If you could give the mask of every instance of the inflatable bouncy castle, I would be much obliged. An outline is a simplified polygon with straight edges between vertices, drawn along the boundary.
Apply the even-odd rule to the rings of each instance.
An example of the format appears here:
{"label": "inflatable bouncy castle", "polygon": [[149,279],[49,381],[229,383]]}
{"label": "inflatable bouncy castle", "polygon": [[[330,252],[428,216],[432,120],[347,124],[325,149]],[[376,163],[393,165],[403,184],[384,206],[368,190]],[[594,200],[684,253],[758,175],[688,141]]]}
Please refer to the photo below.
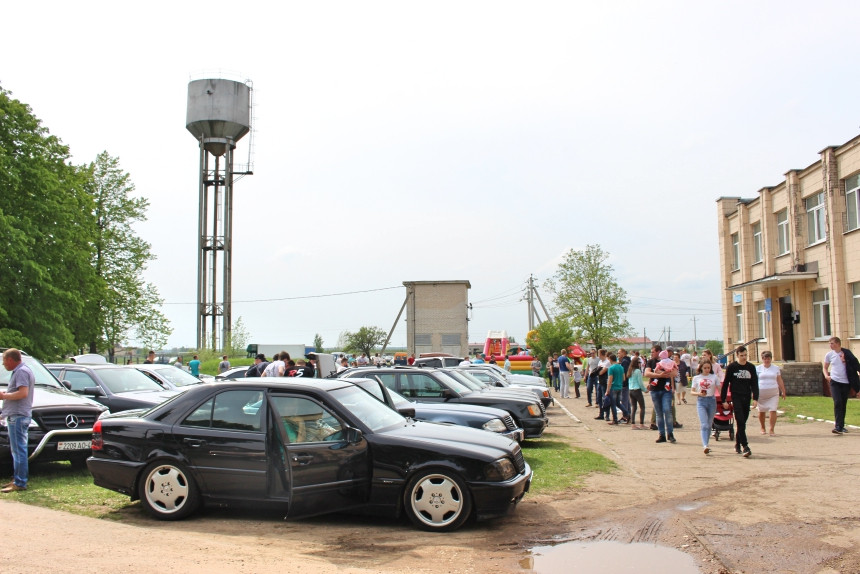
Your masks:
{"label": "inflatable bouncy castle", "polygon": [[515,355],[507,355],[510,349],[510,345],[506,331],[489,331],[484,346],[484,354],[487,361],[492,357],[499,367],[503,367],[506,356],[510,360],[512,373],[531,374],[531,363],[534,357],[524,352],[518,346],[519,353]]}

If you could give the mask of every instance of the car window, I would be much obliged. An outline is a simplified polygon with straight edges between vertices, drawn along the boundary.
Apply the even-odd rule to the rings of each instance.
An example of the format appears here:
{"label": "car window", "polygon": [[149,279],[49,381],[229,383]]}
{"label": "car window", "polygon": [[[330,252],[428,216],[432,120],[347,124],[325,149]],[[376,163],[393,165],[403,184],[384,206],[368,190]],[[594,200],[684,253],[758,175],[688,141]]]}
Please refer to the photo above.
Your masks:
{"label": "car window", "polygon": [[[261,431],[263,411],[258,405],[262,403],[263,393],[258,390],[233,390],[220,393],[197,408],[182,422],[182,426],[248,431]],[[257,405],[257,408],[246,408],[250,405]]]}
{"label": "car window", "polygon": [[120,393],[136,391],[152,390],[163,391],[163,387],[136,369],[130,368],[107,368],[103,369],[98,369],[97,374],[107,388],[113,393]]}
{"label": "car window", "polygon": [[[60,386],[55,377],[57,373],[52,373],[40,362],[31,356],[22,354],[22,360],[31,370],[34,374],[35,381],[35,385],[42,386],[58,387]],[[0,385],[7,386],[11,377],[11,371],[8,371],[4,368],[0,368]]]}
{"label": "car window", "polygon": [[454,390],[460,394],[467,394],[471,392],[469,388],[457,380],[442,371],[439,371],[434,374],[450,388]]}
{"label": "car window", "polygon": [[85,388],[90,387],[98,387],[97,383],[85,372],[67,370],[63,378],[70,384],[72,392],[83,393]]}
{"label": "car window", "polygon": [[284,427],[289,443],[304,443],[343,440],[342,426],[339,420],[327,409],[318,403],[307,398],[291,396],[272,396],[272,403]]}
{"label": "car window", "polygon": [[484,387],[484,385],[477,381],[470,380],[464,373],[457,371],[446,371],[443,373],[461,383],[465,386],[471,390],[482,390]]}
{"label": "car window", "polygon": [[176,367],[171,366],[158,369],[153,369],[156,374],[159,375],[171,383],[178,387],[183,387],[191,385],[199,384],[203,381]]}
{"label": "car window", "polygon": [[406,423],[405,418],[395,411],[376,399],[368,393],[354,386],[350,386],[331,391],[331,395],[335,398],[359,420],[372,430],[375,431],[395,425],[402,425]]}
{"label": "car window", "polygon": [[405,373],[401,375],[401,392],[405,397],[424,398],[442,398],[445,387],[435,379],[424,373]]}

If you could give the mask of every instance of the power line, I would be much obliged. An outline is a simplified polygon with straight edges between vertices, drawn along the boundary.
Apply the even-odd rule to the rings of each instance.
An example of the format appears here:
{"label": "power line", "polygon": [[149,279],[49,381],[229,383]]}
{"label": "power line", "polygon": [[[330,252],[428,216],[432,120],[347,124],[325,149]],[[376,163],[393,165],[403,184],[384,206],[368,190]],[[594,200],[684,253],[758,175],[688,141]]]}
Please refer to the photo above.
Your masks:
{"label": "power line", "polygon": [[[276,298],[248,300],[233,300],[233,303],[251,303],[270,302],[294,300],[320,298],[359,294],[382,291],[396,289],[400,289],[404,286],[396,286],[381,288],[356,291],[325,294]],[[170,302],[165,302],[164,305],[195,305],[198,303]]]}

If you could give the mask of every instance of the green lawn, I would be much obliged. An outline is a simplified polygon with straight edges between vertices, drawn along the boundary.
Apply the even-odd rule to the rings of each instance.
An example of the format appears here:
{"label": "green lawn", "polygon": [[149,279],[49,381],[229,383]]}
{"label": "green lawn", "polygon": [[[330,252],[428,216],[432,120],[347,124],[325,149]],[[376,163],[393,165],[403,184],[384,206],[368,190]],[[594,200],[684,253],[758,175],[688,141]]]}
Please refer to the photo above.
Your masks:
{"label": "green lawn", "polygon": [[608,473],[617,468],[616,464],[608,458],[588,450],[573,447],[561,436],[545,433],[541,439],[531,439],[524,442],[523,454],[525,459],[532,468],[534,475],[530,492],[538,494],[548,494],[582,486],[585,477],[593,472]]}
{"label": "green lawn", "polygon": [[[801,419],[797,419],[797,415],[803,415],[832,421],[834,417],[832,398],[828,397],[809,396],[805,397],[797,396],[790,396],[779,403],[779,409],[785,412],[785,419],[792,422],[805,422]],[[860,399],[849,399],[847,409],[845,422],[849,425],[860,425]]]}

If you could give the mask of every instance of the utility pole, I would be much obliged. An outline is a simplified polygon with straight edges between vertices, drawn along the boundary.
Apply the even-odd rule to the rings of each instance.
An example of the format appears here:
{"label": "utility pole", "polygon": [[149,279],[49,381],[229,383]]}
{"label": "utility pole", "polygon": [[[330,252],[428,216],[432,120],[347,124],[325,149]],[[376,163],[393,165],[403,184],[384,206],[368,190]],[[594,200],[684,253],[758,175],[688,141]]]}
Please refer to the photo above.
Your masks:
{"label": "utility pole", "polygon": [[697,340],[696,321],[696,317],[694,314],[693,318],[694,328],[694,350],[698,351],[697,350]]}

